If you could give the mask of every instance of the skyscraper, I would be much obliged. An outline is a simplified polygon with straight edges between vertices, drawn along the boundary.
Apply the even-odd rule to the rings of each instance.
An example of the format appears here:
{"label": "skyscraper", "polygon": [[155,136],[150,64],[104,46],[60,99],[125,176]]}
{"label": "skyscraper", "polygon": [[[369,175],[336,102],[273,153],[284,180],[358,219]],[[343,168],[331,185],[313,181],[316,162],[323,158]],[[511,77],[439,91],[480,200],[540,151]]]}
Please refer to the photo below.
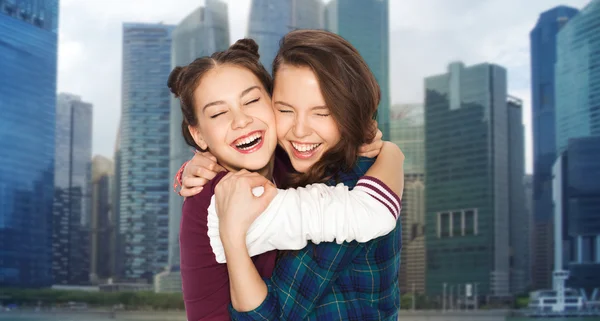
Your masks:
{"label": "skyscraper", "polygon": [[325,12],[325,29],[340,35],[351,43],[360,53],[374,74],[381,89],[381,100],[378,111],[378,123],[383,135],[384,140],[390,140],[390,101],[389,78],[389,5],[388,0],[343,1],[333,0],[327,4]]}
{"label": "skyscraper", "polygon": [[[187,65],[200,56],[208,56],[217,51],[226,50],[230,44],[227,5],[219,0],[207,0],[204,6],[197,9],[181,21],[172,33],[171,67]],[[170,106],[170,177],[173,178],[182,164],[193,156],[193,149],[185,143],[182,134],[182,114],[179,100],[171,96]],[[169,195],[169,266],[179,265],[179,232],[183,201],[182,197],[172,191]]]}
{"label": "skyscraper", "polygon": [[121,153],[120,140],[121,125],[119,125],[116,137],[115,149],[113,157],[114,163],[114,176],[112,184],[112,204],[111,209],[114,220],[114,232],[115,236],[113,252],[114,258],[113,267],[113,279],[120,280],[124,279],[125,275],[124,260],[125,262],[125,252],[124,245],[125,233],[121,229],[120,209],[121,181]]}
{"label": "skyscraper", "polygon": [[279,42],[284,35],[292,30],[301,29],[323,29],[323,4],[321,0],[252,0],[250,10],[250,17],[248,27],[248,37],[254,39],[259,46],[260,60],[267,70],[267,71],[272,72],[272,63],[279,48]]}
{"label": "skyscraper", "polygon": [[531,53],[532,97],[533,156],[533,214],[534,218],[532,230],[534,236],[532,249],[533,259],[532,275],[533,287],[537,289],[550,287],[553,254],[552,241],[552,166],[556,158],[555,103],[555,75],[554,65],[556,61],[556,36],[560,29],[577,13],[577,9],[563,6],[558,6],[541,14],[535,27],[530,33]]}
{"label": "skyscraper", "polygon": [[119,227],[124,250],[123,277],[127,280],[143,280],[152,284],[154,275],[168,265],[169,218],[168,213],[168,200],[171,189],[169,171],[169,135],[170,93],[166,84],[171,68],[171,36],[174,26],[159,24],[125,23],[123,29],[122,112],[121,116],[119,169],[120,173],[120,194]]}
{"label": "skyscraper", "polygon": [[461,63],[451,63],[447,73],[426,78],[425,114],[426,168],[426,248],[427,266],[426,287],[428,295],[441,295],[445,284],[452,287],[477,283],[481,295],[504,296],[509,295],[509,136],[506,70],[502,67],[487,63],[466,67]]}
{"label": "skyscraper", "polygon": [[58,0],[24,0],[19,2],[11,1],[0,1],[0,83],[0,180],[0,256],[0,286],[47,286],[52,284],[52,208],[54,188],[55,122],[57,54]]}
{"label": "skyscraper", "polygon": [[600,289],[600,216],[600,165],[600,136],[589,136],[570,139],[567,146],[557,159],[554,169],[554,195],[555,213],[562,222],[562,236],[563,269],[569,271],[569,276],[566,282],[568,287],[585,290],[588,297],[592,296],[594,289]]}
{"label": "skyscraper", "polygon": [[590,294],[594,288],[600,288],[600,220],[598,216],[600,209],[600,168],[598,161],[600,154],[600,39],[600,0],[593,0],[580,11],[557,35],[557,56],[555,68],[556,96],[556,153],[561,157],[556,161],[557,171],[555,178],[560,177],[562,181],[554,185],[555,214],[561,212],[563,219],[563,244],[569,244],[570,253],[562,253],[569,259],[566,267],[571,272],[566,285],[577,288],[584,288]]}
{"label": "skyscraper", "polygon": [[89,256],[91,208],[91,169],[92,147],[92,105],[81,100],[79,96],[62,93],[58,95],[56,110],[56,138],[55,142],[56,150],[54,183],[55,181],[55,191],[53,209],[53,270],[54,284],[75,285],[89,283]]}
{"label": "skyscraper", "polygon": [[91,196],[92,206],[91,227],[90,236],[91,240],[90,263],[90,276],[92,283],[100,282],[109,278],[113,277],[114,262],[115,256],[115,232],[114,217],[112,213],[112,193],[114,174],[114,165],[112,161],[100,155],[95,155],[92,161],[92,192]]}
{"label": "skyscraper", "polygon": [[556,96],[556,151],[558,155],[567,148],[569,139],[573,138],[600,135],[600,70],[598,66],[600,66],[600,28],[600,1],[593,0],[574,17],[569,22],[557,35],[557,56],[555,68]]}
{"label": "skyscraper", "polygon": [[404,165],[405,185],[403,193],[402,216],[401,216],[403,231],[402,235],[403,247],[399,280],[400,288],[403,292],[410,292],[414,288],[416,293],[425,293],[425,245],[424,241],[425,221],[425,181],[424,174],[425,164],[424,115],[423,104],[401,104],[392,106],[390,117],[390,140],[399,146],[405,155]]}
{"label": "skyscraper", "polygon": [[530,220],[526,206],[524,179],[525,179],[525,149],[524,142],[525,136],[524,127],[522,121],[522,108],[523,104],[521,100],[517,98],[508,96],[508,110],[509,170],[509,191],[510,195],[509,208],[510,232],[510,292],[515,295],[524,293],[530,283],[529,275],[530,267],[529,262],[530,250],[530,233],[529,226]]}

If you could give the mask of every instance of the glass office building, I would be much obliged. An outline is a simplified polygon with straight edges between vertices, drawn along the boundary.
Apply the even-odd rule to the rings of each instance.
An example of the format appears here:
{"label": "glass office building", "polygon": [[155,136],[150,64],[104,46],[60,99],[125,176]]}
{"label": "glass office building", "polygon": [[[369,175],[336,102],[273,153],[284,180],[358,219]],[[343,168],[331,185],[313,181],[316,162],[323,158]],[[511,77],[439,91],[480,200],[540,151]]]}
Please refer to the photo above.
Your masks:
{"label": "glass office building", "polygon": [[260,60],[268,71],[272,72],[272,63],[279,48],[279,42],[284,35],[293,30],[300,29],[323,29],[323,4],[321,0],[252,0],[250,10],[250,15],[248,27],[248,37],[254,39],[259,46]]}
{"label": "glass office building", "polygon": [[162,271],[168,264],[169,230],[168,203],[172,179],[169,175],[169,142],[170,92],[166,84],[171,68],[171,37],[174,26],[159,24],[125,23],[123,29],[122,110],[120,132],[120,159],[118,160],[120,187],[119,219],[120,245],[124,248],[122,278],[126,280],[145,280],[149,283],[153,282],[155,273]]}
{"label": "glass office building", "polygon": [[54,189],[55,126],[57,55],[58,0],[0,0],[0,76],[0,185],[0,287],[36,287],[52,285],[52,209]]}
{"label": "glass office building", "polygon": [[587,137],[570,139],[565,150],[557,160],[555,164],[554,192],[555,215],[560,215],[564,227],[561,234],[563,249],[563,269],[568,270],[570,274],[567,280],[567,286],[572,288],[585,290],[588,297],[592,296],[594,289],[600,289],[600,215],[600,161],[600,135]]}
{"label": "glass office building", "polygon": [[333,0],[327,4],[325,12],[325,26],[328,30],[338,34],[348,40],[360,53],[373,73],[381,89],[381,99],[378,111],[378,123],[383,135],[384,140],[390,140],[390,119],[389,58],[389,0],[381,0],[343,1]]}
{"label": "glass office building", "polygon": [[477,285],[480,295],[504,296],[509,295],[509,136],[506,70],[500,66],[486,63],[467,67],[459,62],[449,64],[448,73],[425,78],[425,117],[426,165],[425,169],[426,185],[426,256],[427,260],[426,291],[428,295],[442,295],[445,286],[450,287],[462,286],[466,284]]}
{"label": "glass office building", "polygon": [[600,22],[600,1],[593,0],[560,31],[557,37],[557,61],[555,67],[556,92],[555,96],[556,104],[556,152],[560,153],[566,149],[570,138],[600,135]]}
{"label": "glass office building", "polygon": [[552,166],[556,158],[555,101],[555,86],[554,65],[556,61],[556,37],[560,29],[577,13],[577,9],[564,6],[558,6],[542,13],[530,35],[531,59],[532,113],[533,161],[533,247],[532,285],[534,289],[549,288],[551,284],[553,254],[552,241]]}
{"label": "glass office building", "polygon": [[92,126],[92,105],[81,100],[79,96],[62,93],[58,95],[56,113],[56,151],[54,176],[55,188],[53,210],[53,272],[54,284],[65,285],[78,285],[88,283],[90,270],[89,252],[90,246],[91,196]]}

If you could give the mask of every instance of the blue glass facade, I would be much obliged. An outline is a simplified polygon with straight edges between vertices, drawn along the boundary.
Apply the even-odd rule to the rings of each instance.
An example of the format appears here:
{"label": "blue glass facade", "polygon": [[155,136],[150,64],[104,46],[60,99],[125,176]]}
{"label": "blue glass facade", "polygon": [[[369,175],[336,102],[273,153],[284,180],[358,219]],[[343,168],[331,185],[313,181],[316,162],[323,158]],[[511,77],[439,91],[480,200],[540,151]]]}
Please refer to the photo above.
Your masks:
{"label": "blue glass facade", "polygon": [[327,30],[334,32],[348,40],[360,53],[377,79],[381,89],[381,100],[378,111],[378,123],[383,135],[384,140],[390,140],[390,101],[389,78],[389,5],[388,0],[377,0],[343,1],[333,0],[326,6],[325,23]]}
{"label": "blue glass facade", "polygon": [[285,34],[293,30],[300,29],[323,29],[323,5],[321,0],[252,0],[251,4],[248,31],[248,37],[254,39],[259,46],[260,60],[268,71],[272,71],[272,63],[279,48],[279,41]]}
{"label": "blue glass facade", "polygon": [[123,278],[127,280],[145,280],[152,284],[154,274],[164,269],[168,264],[169,221],[168,212],[168,201],[171,190],[171,179],[169,175],[169,137],[170,93],[166,83],[171,70],[171,36],[174,26],[158,24],[125,23],[123,29],[122,111],[120,133],[120,158],[119,162],[120,180],[120,194],[119,227],[124,249],[123,262]]}
{"label": "blue glass facade", "polygon": [[589,297],[594,288],[600,288],[600,215],[600,161],[600,136],[576,138],[569,140],[566,150],[562,153],[561,162],[557,162],[562,172],[560,186],[561,190],[556,194],[563,198],[558,203],[563,205],[561,209],[563,224],[563,249],[565,265],[570,272],[567,286],[578,289],[585,289]]}
{"label": "blue glass facade", "polygon": [[570,138],[600,135],[600,4],[599,0],[592,1],[560,31],[557,37],[557,61],[555,67],[556,93],[556,149],[557,153],[564,151]]}
{"label": "blue glass facade", "polygon": [[461,63],[452,63],[447,74],[426,77],[425,116],[425,176],[426,210],[425,214],[426,268],[426,291],[428,295],[442,295],[444,282],[449,286],[469,283],[478,285],[480,295],[504,296],[509,294],[509,205],[511,196],[509,182],[510,159],[509,144],[509,116],[507,104],[507,86],[506,69],[488,63],[466,67]]}
{"label": "blue glass facade", "polygon": [[600,288],[600,164],[600,86],[600,1],[593,0],[585,7],[557,34],[557,58],[555,70],[556,91],[555,95],[556,107],[556,153],[563,153],[566,165],[564,165],[563,206],[564,221],[566,225],[565,233],[570,245],[570,261],[567,266],[571,274],[566,284],[572,287],[585,289],[589,296],[594,288]]}
{"label": "blue glass facade", "polygon": [[92,105],[82,101],[80,97],[62,93],[58,95],[56,112],[55,167],[54,178],[55,186],[53,210],[53,278],[54,284],[71,285],[85,284],[89,282],[89,257],[91,206],[91,169],[92,147]]}
{"label": "blue glass facade", "polygon": [[530,35],[531,56],[532,102],[533,170],[533,225],[534,236],[533,253],[534,257],[532,275],[533,287],[537,289],[550,287],[553,255],[551,236],[552,200],[552,167],[556,157],[555,102],[555,86],[554,65],[556,61],[556,37],[560,29],[577,13],[577,9],[564,6],[559,6],[542,13]]}
{"label": "blue glass facade", "polygon": [[0,196],[0,286],[33,287],[48,286],[52,284],[52,209],[54,189],[55,126],[57,47],[58,0],[0,0],[0,76]]}
{"label": "blue glass facade", "polygon": [[[182,20],[172,34],[172,67],[186,65],[199,57],[208,56],[217,51],[226,50],[230,43],[227,5],[219,0],[207,0],[204,7],[199,8]],[[170,177],[174,177],[182,164],[193,156],[193,149],[185,143],[181,132],[182,114],[179,99],[172,97],[170,115]],[[173,266],[178,265],[180,260],[179,239],[179,232],[183,201],[182,197],[175,193],[169,193],[169,265]]]}

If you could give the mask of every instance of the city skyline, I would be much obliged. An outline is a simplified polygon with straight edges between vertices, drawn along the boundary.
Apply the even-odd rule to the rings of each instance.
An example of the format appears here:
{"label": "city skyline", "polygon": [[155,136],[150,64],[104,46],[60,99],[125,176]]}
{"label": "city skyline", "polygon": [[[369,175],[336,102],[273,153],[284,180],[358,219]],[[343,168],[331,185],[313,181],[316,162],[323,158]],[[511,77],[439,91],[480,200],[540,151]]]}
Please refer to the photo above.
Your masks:
{"label": "city skyline", "polygon": [[[587,4],[589,0],[572,0],[567,3],[556,0],[550,1],[533,1],[523,5],[515,0],[507,2],[497,0],[479,4],[474,7],[466,1],[450,4],[432,0],[412,3],[390,2],[390,88],[392,104],[422,101],[424,96],[422,85],[425,76],[442,72],[450,61],[459,59],[468,64],[484,61],[501,64],[508,68],[509,92],[523,99],[523,118],[526,128],[526,172],[532,172],[530,110],[529,43],[528,34],[542,12],[562,3],[579,8]],[[112,156],[120,111],[120,26],[123,21],[178,23],[189,13],[200,5],[198,1],[182,0],[176,8],[166,1],[159,1],[153,6],[145,6],[139,1],[132,0],[116,6],[101,6],[95,2],[83,3],[71,0],[61,1],[58,89],[62,91],[75,92],[85,97],[103,112],[94,116],[94,154]],[[228,0],[231,42],[247,35],[250,0],[237,1]],[[457,20],[456,15],[471,12],[470,19]],[[81,70],[89,70],[98,77],[85,77]],[[503,13],[510,15],[513,20],[508,28]],[[81,26],[80,21],[94,22]],[[521,9],[514,12],[516,5]]]}
{"label": "city skyline", "polygon": [[[469,283],[481,294],[502,297],[520,294],[530,289],[550,288],[551,271],[561,269],[559,262],[574,275],[567,283],[592,289],[600,279],[593,279],[600,267],[600,222],[591,216],[600,207],[597,160],[600,119],[597,66],[600,38],[595,37],[596,17],[600,17],[600,0],[594,0],[583,7],[542,7],[523,37],[528,44],[524,62],[509,40],[504,52],[494,53],[490,46],[464,51],[437,71],[440,56],[433,50],[423,58],[434,66],[412,66],[406,71],[420,67],[415,74],[393,73],[400,82],[423,76],[398,92],[386,82],[380,86],[398,98],[389,109],[390,140],[408,154],[404,163],[403,252],[399,278],[401,290],[436,295]],[[119,94],[117,130],[105,147],[93,147],[92,141],[111,129],[104,123],[111,111],[99,110],[86,91],[64,91],[47,77],[53,72],[56,80],[57,36],[56,20],[39,18],[34,5],[22,8],[0,1],[0,26],[7,25],[9,33],[0,31],[0,40],[27,45],[29,52],[41,43],[30,35],[43,35],[45,61],[36,56],[16,55],[6,65],[17,81],[0,86],[0,108],[7,101],[8,123],[0,131],[7,138],[4,150],[16,150],[4,163],[6,169],[33,152],[27,143],[36,133],[42,151],[53,145],[52,175],[42,168],[17,168],[17,179],[0,167],[0,193],[0,201],[8,200],[8,210],[0,213],[0,240],[19,245],[23,237],[13,231],[20,221],[33,221],[32,210],[54,197],[51,218],[22,232],[44,241],[50,228],[52,263],[50,269],[56,285],[96,284],[114,276],[117,282],[155,282],[155,292],[173,292],[181,288],[179,261],[179,232],[182,198],[173,192],[172,177],[192,154],[182,138],[180,103],[165,86],[170,69],[227,47],[239,26],[236,16],[244,13],[237,7],[231,13],[231,0],[205,0],[174,23],[127,19],[120,23]],[[336,7],[337,0],[324,1],[323,27],[341,35],[344,24],[347,38],[361,51],[376,77],[387,78],[381,61],[388,60],[392,70],[407,63],[409,57],[423,48],[411,48],[394,56],[383,39],[367,39],[363,30],[380,30],[388,21],[353,25],[360,11],[370,18],[382,13],[380,4],[397,3],[393,0],[372,0],[373,7]],[[292,18],[284,14],[271,25],[246,22],[251,37],[253,28],[288,29],[281,20],[290,20],[288,27],[320,9],[299,7],[296,0],[290,0]],[[29,117],[34,105],[26,97],[37,86],[42,99],[30,99],[46,109],[48,97],[55,97],[53,130],[44,117]],[[27,259],[10,254],[8,269],[0,265],[0,283],[21,282],[28,272],[14,269],[14,262],[27,266]],[[255,0],[253,11],[264,11],[253,19],[261,21],[281,9],[279,0]],[[45,174],[54,187],[54,194],[33,194],[30,190]],[[47,265],[30,271],[35,287],[47,282]],[[44,67],[40,84],[27,86],[33,63]],[[82,85],[112,83],[109,76],[86,77]],[[38,126],[22,133],[13,125],[24,121]],[[415,83],[421,87],[422,97],[406,94]],[[274,35],[257,33],[257,41],[273,41]],[[49,248],[30,243],[43,258]],[[109,158],[95,149],[110,147]],[[0,50],[12,54],[12,47],[0,45]],[[498,40],[496,31],[486,41]],[[429,30],[435,34],[444,22]],[[563,243],[554,241],[562,231]],[[347,13],[339,22],[337,16],[343,11]],[[107,261],[98,260],[102,255],[111,256]],[[425,30],[432,26],[430,21],[424,21]],[[276,49],[258,42],[261,48]],[[400,33],[391,29],[390,38]],[[524,65],[532,67],[522,74]]]}

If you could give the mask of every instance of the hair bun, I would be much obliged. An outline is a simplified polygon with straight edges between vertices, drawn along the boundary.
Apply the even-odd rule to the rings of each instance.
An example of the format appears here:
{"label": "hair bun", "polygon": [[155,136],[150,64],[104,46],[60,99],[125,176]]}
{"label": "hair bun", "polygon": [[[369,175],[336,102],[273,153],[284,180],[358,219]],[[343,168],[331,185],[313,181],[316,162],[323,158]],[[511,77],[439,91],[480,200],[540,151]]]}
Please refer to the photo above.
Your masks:
{"label": "hair bun", "polygon": [[246,38],[237,41],[228,49],[233,50],[239,50],[248,52],[254,56],[258,60],[260,57],[258,50],[259,48],[258,44],[252,39]]}
{"label": "hair bun", "polygon": [[180,91],[179,84],[179,79],[184,69],[183,67],[179,66],[178,66],[173,69],[168,78],[168,80],[167,85],[171,92],[177,97],[179,97],[179,89]]}

